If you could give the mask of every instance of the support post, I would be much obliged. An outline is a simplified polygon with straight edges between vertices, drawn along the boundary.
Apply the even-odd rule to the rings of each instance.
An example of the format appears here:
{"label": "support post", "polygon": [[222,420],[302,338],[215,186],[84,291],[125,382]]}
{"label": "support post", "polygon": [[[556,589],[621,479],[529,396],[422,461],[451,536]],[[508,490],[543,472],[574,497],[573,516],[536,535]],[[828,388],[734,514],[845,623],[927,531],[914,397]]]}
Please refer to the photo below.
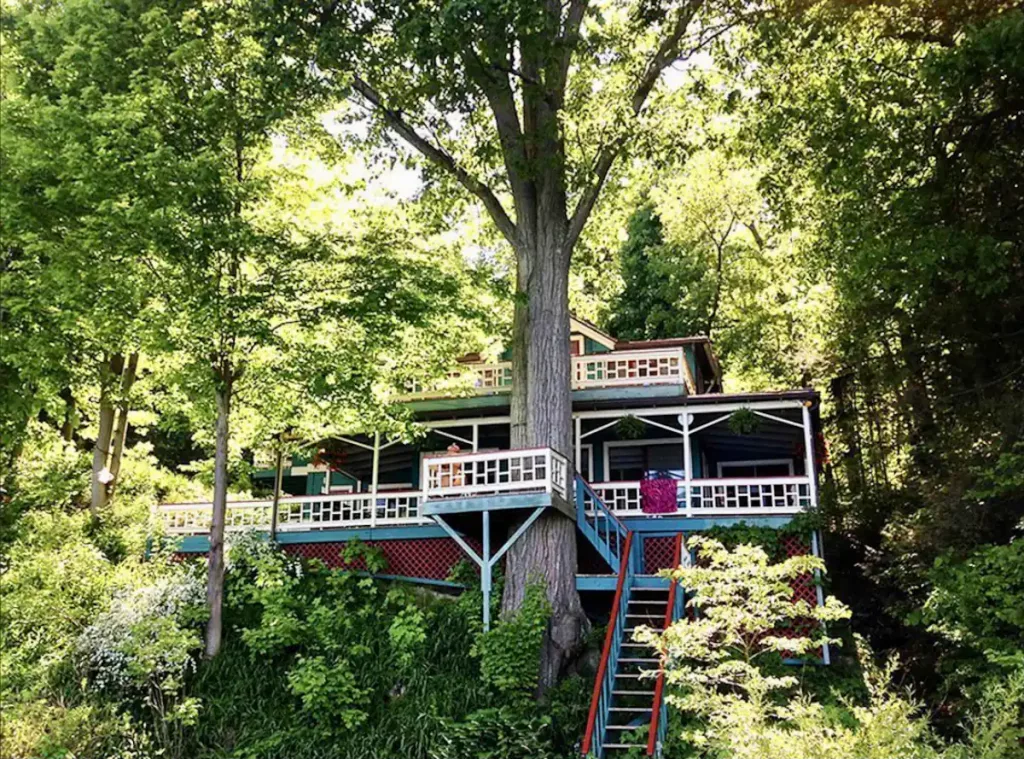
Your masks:
{"label": "support post", "polygon": [[377,496],[379,480],[380,435],[378,431],[374,435],[371,486],[370,490],[371,496],[371,528],[376,528],[377,508]]}
{"label": "support post", "polygon": [[[821,583],[821,573],[815,570],[816,594],[816,599],[819,607],[824,606],[824,598],[823,589]],[[822,552],[818,537],[818,533],[816,530],[811,532],[811,543],[812,555],[818,558],[822,558]],[[822,660],[824,665],[829,665],[831,662],[829,643],[827,641],[823,644],[822,651]]]}
{"label": "support post", "polygon": [[[283,441],[279,440],[276,454],[275,471],[275,482],[273,499],[270,520],[270,541],[276,543],[279,506],[282,486],[283,474]],[[328,472],[328,489],[329,487],[330,469]]]}
{"label": "support post", "polygon": [[689,428],[690,422],[690,415],[688,411],[684,411],[680,416],[680,419],[683,430],[684,454],[684,493],[685,513],[688,518],[692,516],[691,482],[692,478],[692,460],[691,441]]}
{"label": "support post", "polygon": [[476,453],[479,449],[479,424],[475,422],[472,426],[472,451]]}
{"label": "support post", "polygon": [[486,633],[490,628],[490,596],[491,590],[492,568],[490,557],[490,511],[483,511],[482,518],[482,543],[483,549],[481,571],[481,582],[483,594],[483,628]]}
{"label": "support post", "polygon": [[[582,420],[579,416],[574,419],[575,433],[575,452],[574,469],[576,474],[580,474],[582,459]],[[592,476],[592,472],[587,474]]]}
{"label": "support post", "polygon": [[818,504],[813,432],[811,422],[809,407],[805,404],[802,408],[802,415],[804,432],[805,452],[805,473],[808,478],[809,484],[809,494],[811,507],[816,508]]}

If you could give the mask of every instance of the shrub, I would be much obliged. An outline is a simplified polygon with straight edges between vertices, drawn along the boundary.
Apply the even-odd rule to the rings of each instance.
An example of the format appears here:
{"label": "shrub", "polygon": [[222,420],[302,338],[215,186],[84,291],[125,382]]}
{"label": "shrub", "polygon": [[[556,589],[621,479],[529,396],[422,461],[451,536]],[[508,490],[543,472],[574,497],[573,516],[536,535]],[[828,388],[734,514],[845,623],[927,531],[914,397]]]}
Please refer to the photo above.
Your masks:
{"label": "shrub", "polygon": [[[529,759],[544,759],[559,756],[551,743],[551,719],[547,716],[532,716],[514,707],[484,709],[473,712],[462,721],[449,721],[444,724],[440,745],[431,755],[433,759]],[[560,754],[567,757],[572,754]]]}
{"label": "shrub", "polygon": [[474,643],[470,653],[479,659],[483,681],[509,702],[528,700],[538,686],[540,651],[551,610],[544,585],[532,582],[526,590],[522,605],[515,614],[502,620],[492,629],[479,635]]}

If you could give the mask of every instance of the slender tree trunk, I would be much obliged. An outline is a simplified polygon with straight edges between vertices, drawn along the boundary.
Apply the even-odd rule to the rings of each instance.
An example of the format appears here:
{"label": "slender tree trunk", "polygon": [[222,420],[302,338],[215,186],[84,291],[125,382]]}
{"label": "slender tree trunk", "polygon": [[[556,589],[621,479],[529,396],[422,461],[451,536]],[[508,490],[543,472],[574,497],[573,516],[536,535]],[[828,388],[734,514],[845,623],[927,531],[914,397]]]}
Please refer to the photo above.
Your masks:
{"label": "slender tree trunk", "polygon": [[[515,312],[513,368],[512,422],[512,447],[550,446],[572,460],[568,287],[568,256],[557,248],[520,251],[519,289]],[[552,614],[541,652],[539,688],[542,693],[557,682],[560,673],[579,645],[587,624],[575,585],[577,564],[576,525],[559,511],[547,510],[508,551],[502,613],[510,616],[521,606],[527,587],[533,582],[544,582]]]}
{"label": "slender tree trunk", "polygon": [[207,600],[209,611],[209,619],[206,631],[206,657],[211,658],[219,653],[222,637],[222,614],[224,571],[224,537],[228,481],[228,459],[230,410],[234,377],[229,366],[218,371],[216,395],[217,412],[213,507],[209,539]]}
{"label": "slender tree trunk", "polygon": [[100,393],[97,437],[94,445],[93,456],[90,510],[94,519],[99,519],[100,511],[107,505],[107,491],[103,473],[107,466],[110,452],[115,410],[112,398],[111,389],[114,379],[122,373],[124,365],[123,355],[116,355],[101,364],[100,373]]}
{"label": "slender tree trunk", "polygon": [[130,408],[129,396],[135,380],[138,368],[139,356],[138,352],[133,352],[129,357],[127,365],[121,377],[120,396],[118,403],[116,420],[112,435],[112,442],[113,446],[110,459],[109,468],[111,479],[108,485],[107,500],[113,500],[118,482],[127,431],[127,419]]}
{"label": "slender tree trunk", "polygon": [[61,430],[62,438],[65,442],[69,443],[73,441],[75,430],[77,426],[76,418],[77,416],[77,410],[76,401],[72,392],[71,388],[65,388],[61,391],[60,396],[65,404],[65,412]]}

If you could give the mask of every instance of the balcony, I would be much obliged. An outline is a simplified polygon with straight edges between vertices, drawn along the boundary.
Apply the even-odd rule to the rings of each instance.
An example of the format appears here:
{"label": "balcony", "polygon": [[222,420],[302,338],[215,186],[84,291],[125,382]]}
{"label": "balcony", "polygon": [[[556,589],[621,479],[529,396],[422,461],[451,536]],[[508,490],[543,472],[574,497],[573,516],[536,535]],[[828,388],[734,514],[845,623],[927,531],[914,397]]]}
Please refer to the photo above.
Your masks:
{"label": "balcony", "polygon": [[[785,477],[697,479],[676,481],[677,509],[675,516],[697,517],[704,516],[757,516],[790,515],[809,509],[813,505],[810,480],[804,476]],[[593,483],[592,488],[611,511],[618,517],[638,517],[661,516],[644,512],[640,481],[626,482],[607,482]]]}
{"label": "balcony", "polygon": [[[685,386],[690,393],[696,392],[696,386],[682,347],[617,351],[571,357],[571,390],[583,390],[635,386]],[[466,363],[430,388],[413,387],[411,392],[402,398],[406,400],[424,400],[478,394],[508,393],[512,384],[512,364],[508,361],[493,363]]]}
{"label": "balcony", "polygon": [[498,509],[553,506],[572,514],[568,459],[550,448],[517,449],[519,450],[434,455],[423,458],[421,481],[424,485],[424,514],[442,514],[463,511],[481,511],[493,508]]}
{"label": "balcony", "polygon": [[[423,461],[425,488],[420,490],[285,497],[279,500],[276,532],[289,532],[424,525],[433,524],[430,515],[475,510],[498,504],[507,508],[536,507],[542,499],[545,505],[562,505],[572,502],[568,461],[558,453],[543,448],[425,457]],[[786,477],[699,479],[677,481],[677,511],[652,515],[644,511],[640,481],[593,483],[592,489],[618,518],[779,516],[792,515],[812,507],[810,479],[803,476]],[[163,533],[172,537],[208,534],[213,504],[208,503],[164,504],[156,510]],[[225,531],[271,531],[272,500],[231,501],[227,508]]]}
{"label": "balcony", "polygon": [[[286,497],[279,499],[277,525],[277,532],[295,532],[334,529],[419,525],[430,524],[431,520],[420,516],[421,491],[389,491],[375,495],[367,493],[355,493]],[[176,536],[206,535],[209,531],[213,504],[206,502],[185,504],[165,504],[158,507],[159,522],[164,534]],[[270,500],[233,501],[227,504],[225,532],[241,532],[250,530],[270,532],[273,504]]]}

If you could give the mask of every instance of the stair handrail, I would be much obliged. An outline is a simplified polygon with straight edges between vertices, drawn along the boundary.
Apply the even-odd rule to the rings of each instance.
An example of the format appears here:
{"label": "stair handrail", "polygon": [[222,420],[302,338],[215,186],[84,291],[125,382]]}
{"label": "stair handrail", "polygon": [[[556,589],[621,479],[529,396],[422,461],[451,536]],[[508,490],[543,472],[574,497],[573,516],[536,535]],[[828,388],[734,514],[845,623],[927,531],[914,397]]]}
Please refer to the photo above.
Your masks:
{"label": "stair handrail", "polygon": [[[650,725],[646,752],[647,756],[654,756],[660,753],[667,729],[667,707],[663,697],[665,677],[665,663],[664,657],[660,663],[653,699]],[[663,631],[667,630],[677,618],[677,595],[679,584],[675,579],[671,579],[664,620]],[[680,532],[675,538],[673,552],[673,569],[677,568],[682,565],[682,552],[683,536]]]}
{"label": "stair handrail", "polygon": [[[604,699],[609,705],[614,687],[614,675],[617,662],[610,662],[616,647],[616,642],[620,640],[626,618],[622,608],[627,604],[630,585],[634,572],[633,563],[630,559],[633,536],[632,531],[626,530],[624,546],[620,561],[617,583],[600,662],[595,680],[586,728],[581,749],[582,757],[590,756],[594,743],[594,737],[596,732],[599,747],[603,738],[605,718],[601,714],[601,703]],[[599,748],[595,755],[600,756],[604,752]]]}
{"label": "stair handrail", "polygon": [[[607,547],[609,554],[614,557],[620,566],[613,568],[620,570],[624,552],[623,548],[625,539],[630,531],[614,512],[610,510],[600,497],[587,481],[577,474],[575,478],[576,488],[577,524],[585,534],[592,533],[596,547],[600,550],[601,543]],[[594,507],[593,523],[589,522],[586,500],[588,495]]]}

